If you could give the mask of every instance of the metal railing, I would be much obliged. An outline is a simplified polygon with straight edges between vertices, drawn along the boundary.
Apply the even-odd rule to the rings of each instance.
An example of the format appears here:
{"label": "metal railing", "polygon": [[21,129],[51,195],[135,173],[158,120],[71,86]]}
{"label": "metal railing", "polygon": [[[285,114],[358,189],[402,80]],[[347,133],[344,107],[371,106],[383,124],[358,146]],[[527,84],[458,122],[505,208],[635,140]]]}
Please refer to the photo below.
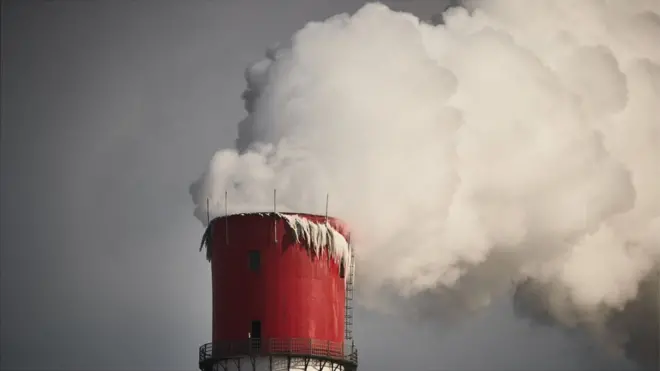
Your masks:
{"label": "metal railing", "polygon": [[200,366],[211,362],[226,359],[247,356],[258,357],[277,356],[304,357],[331,360],[340,363],[358,365],[358,351],[354,344],[349,344],[313,339],[290,338],[292,339],[250,339],[209,343],[199,347],[199,360]]}

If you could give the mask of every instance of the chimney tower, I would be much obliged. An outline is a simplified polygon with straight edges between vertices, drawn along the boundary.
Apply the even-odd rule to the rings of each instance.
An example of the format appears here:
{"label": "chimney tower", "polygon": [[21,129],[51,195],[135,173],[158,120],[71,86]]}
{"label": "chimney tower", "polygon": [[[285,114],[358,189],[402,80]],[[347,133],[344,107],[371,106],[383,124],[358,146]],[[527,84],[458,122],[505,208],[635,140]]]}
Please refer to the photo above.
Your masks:
{"label": "chimney tower", "polygon": [[347,227],[340,220],[326,216],[269,212],[227,215],[210,221],[202,240],[202,248],[206,247],[207,259],[211,262],[213,299],[212,342],[199,348],[199,367],[201,371],[287,371],[291,370],[320,371],[356,371],[358,362],[357,352],[352,335],[352,306],[354,269],[353,252]]}

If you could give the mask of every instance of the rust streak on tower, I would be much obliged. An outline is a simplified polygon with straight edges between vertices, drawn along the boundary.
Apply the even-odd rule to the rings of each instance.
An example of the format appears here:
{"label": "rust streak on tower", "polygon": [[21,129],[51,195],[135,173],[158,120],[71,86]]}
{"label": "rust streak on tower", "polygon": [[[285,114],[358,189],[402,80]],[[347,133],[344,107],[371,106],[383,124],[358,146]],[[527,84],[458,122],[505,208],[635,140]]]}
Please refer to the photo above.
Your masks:
{"label": "rust streak on tower", "polygon": [[209,223],[202,242],[206,247],[212,271],[213,306],[212,342],[199,348],[199,368],[203,371],[231,371],[235,370],[272,371],[278,370],[357,371],[357,351],[352,336],[353,251],[347,226],[336,218],[306,214],[289,214],[271,212],[228,215],[215,219]]}

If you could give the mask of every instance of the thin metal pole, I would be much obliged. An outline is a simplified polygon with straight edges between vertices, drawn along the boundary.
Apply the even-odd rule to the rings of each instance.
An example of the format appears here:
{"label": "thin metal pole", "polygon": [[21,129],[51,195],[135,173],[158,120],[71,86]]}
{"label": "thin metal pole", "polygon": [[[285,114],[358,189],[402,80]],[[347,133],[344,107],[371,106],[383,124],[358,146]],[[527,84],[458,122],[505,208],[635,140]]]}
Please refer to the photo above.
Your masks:
{"label": "thin metal pole", "polygon": [[209,226],[210,222],[210,218],[209,203],[209,199],[207,196],[206,201],[207,211],[206,209],[207,217],[207,227]]}
{"label": "thin metal pole", "polygon": [[225,191],[225,229],[226,227],[225,236],[225,240],[227,246],[228,244],[228,200],[228,193],[229,192]]}
{"label": "thin metal pole", "polygon": [[[278,240],[277,239],[277,226],[278,218],[274,218],[274,241],[277,245]],[[273,197],[274,213],[277,214],[276,201],[276,189],[274,189]]]}

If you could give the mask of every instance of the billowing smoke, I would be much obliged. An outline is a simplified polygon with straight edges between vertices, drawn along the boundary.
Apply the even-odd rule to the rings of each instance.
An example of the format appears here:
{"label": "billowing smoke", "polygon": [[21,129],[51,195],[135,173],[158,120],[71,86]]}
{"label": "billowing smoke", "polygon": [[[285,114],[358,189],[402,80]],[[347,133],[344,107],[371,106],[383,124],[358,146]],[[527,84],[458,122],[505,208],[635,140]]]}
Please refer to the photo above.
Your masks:
{"label": "billowing smoke", "polygon": [[[513,298],[516,312],[526,318],[531,318],[537,323],[548,326],[563,325],[568,329],[582,329],[595,336],[600,345],[610,350],[615,354],[621,354],[634,361],[645,370],[660,370],[660,325],[658,315],[660,311],[660,282],[657,275],[649,275],[640,283],[638,292],[635,298],[627,302],[623,308],[618,310],[609,310],[605,307],[598,317],[592,312],[586,312],[573,303],[564,301],[562,295],[566,294],[561,292],[555,287],[548,286],[532,279],[526,280],[517,286]],[[567,318],[571,318],[571,322],[565,322]],[[566,312],[570,312],[570,317],[566,316]]]}
{"label": "billowing smoke", "polygon": [[[273,210],[273,189],[277,190],[277,210],[325,213],[326,194],[330,194],[329,213],[350,222],[360,243],[357,255],[363,304],[386,306],[386,292],[405,298],[431,297],[455,307],[482,308],[496,295],[509,291],[513,282],[533,282],[522,284],[553,321],[609,333],[625,325],[625,313],[639,297],[640,286],[660,264],[660,2],[639,0],[530,1],[492,0],[447,9],[437,26],[379,4],[368,4],[353,15],[344,14],[303,27],[288,43],[269,50],[265,59],[247,68],[248,89],[244,94],[248,116],[240,124],[236,150],[217,151],[203,176],[191,187],[196,216],[206,224],[208,197],[211,217],[233,212]],[[644,316],[634,316],[635,326],[646,323]]]}

